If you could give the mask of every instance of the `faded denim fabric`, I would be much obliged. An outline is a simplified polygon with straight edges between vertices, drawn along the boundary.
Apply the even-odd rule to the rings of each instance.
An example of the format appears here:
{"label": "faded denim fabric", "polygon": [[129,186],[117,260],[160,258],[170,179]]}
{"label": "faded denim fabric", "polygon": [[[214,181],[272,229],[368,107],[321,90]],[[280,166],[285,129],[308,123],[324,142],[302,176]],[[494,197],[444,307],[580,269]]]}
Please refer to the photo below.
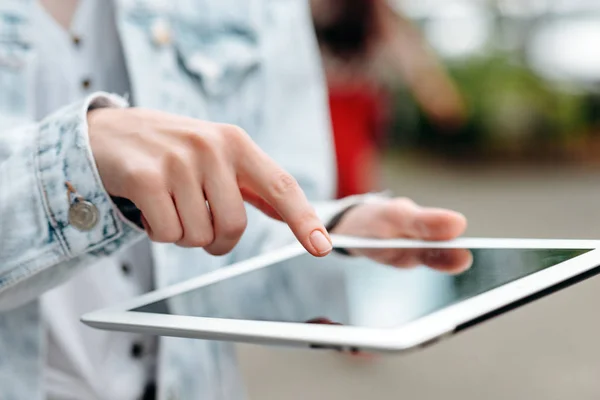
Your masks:
{"label": "faded denim fabric", "polygon": [[[118,10],[117,23],[122,41],[132,89],[129,101],[138,106],[242,126],[268,154],[295,176],[325,221],[347,203],[320,202],[331,198],[334,187],[334,162],[323,76],[306,0],[116,0]],[[141,235],[123,219],[103,188],[89,149],[85,113],[91,103],[107,106],[124,106],[122,98],[100,93],[80,103],[66,106],[40,122],[32,120],[33,72],[37,67],[29,17],[33,0],[0,0],[0,400],[42,399],[40,370],[43,362],[43,336],[36,296],[61,282],[96,257],[110,255]],[[161,342],[158,372],[160,399],[242,399],[245,395],[231,344],[165,337]],[[210,257],[201,249],[183,249],[169,245],[154,246],[156,280],[159,288],[201,274],[293,241],[290,229],[247,206],[249,228],[232,254],[225,257]],[[66,181],[70,182],[82,197],[94,203],[100,211],[100,223],[90,232],[80,232],[69,225]],[[156,24],[167,27],[171,34],[171,41],[159,44],[155,39]],[[178,304],[179,312],[191,310],[196,304]],[[326,296],[322,290],[309,295]],[[308,293],[310,284],[301,289]],[[255,307],[269,307],[268,302]]]}

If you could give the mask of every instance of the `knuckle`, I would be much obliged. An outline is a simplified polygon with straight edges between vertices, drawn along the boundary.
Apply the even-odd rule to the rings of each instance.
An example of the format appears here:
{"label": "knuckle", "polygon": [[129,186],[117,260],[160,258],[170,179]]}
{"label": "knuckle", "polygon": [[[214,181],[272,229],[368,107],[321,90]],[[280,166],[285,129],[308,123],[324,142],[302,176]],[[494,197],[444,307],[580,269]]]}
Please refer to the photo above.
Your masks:
{"label": "knuckle", "polygon": [[229,219],[226,221],[224,221],[221,227],[221,233],[226,240],[236,240],[240,238],[243,234],[246,229],[247,225],[247,217],[244,215],[243,217],[239,217],[234,219]]}
{"label": "knuckle", "polygon": [[303,211],[299,212],[298,216],[294,218],[293,223],[301,225],[303,224],[307,224],[316,220],[315,219],[319,220],[318,219],[315,213],[312,209],[310,209]]}
{"label": "knuckle", "polygon": [[195,247],[199,247],[203,248],[208,246],[213,243],[214,239],[214,235],[212,233],[208,236],[203,236],[194,239],[193,244]]}
{"label": "knuckle", "polygon": [[214,235],[211,230],[211,232],[205,232],[193,234],[186,234],[177,244],[183,247],[190,247],[203,248],[208,246],[212,244],[214,240]]}
{"label": "knuckle", "polygon": [[209,254],[213,256],[222,256],[227,254],[228,252],[221,249],[214,248],[206,248],[205,251]]}
{"label": "knuckle", "polygon": [[227,245],[214,246],[210,246],[205,249],[206,252],[214,256],[222,256],[228,254],[233,248],[235,244],[236,243],[232,243]]}
{"label": "knuckle", "polygon": [[236,125],[228,124],[222,124],[218,126],[222,136],[229,140],[244,140],[249,136],[244,129]]}
{"label": "knuckle", "polygon": [[191,132],[187,132],[187,142],[189,143],[189,147],[197,154],[202,154],[203,157],[210,156],[215,156],[219,153],[221,146],[221,141],[219,135],[209,131],[210,130],[201,130],[203,131]]}
{"label": "knuckle", "polygon": [[176,177],[182,175],[182,174],[187,175],[192,168],[191,158],[187,149],[171,148],[165,152],[163,159],[164,170],[170,175],[168,176]]}
{"label": "knuckle", "polygon": [[400,197],[398,198],[397,198],[392,201],[393,205],[397,207],[410,208],[414,208],[418,205],[412,200],[406,197]]}
{"label": "knuckle", "polygon": [[228,148],[236,150],[240,148],[244,148],[248,142],[249,136],[245,130],[239,126],[227,124],[221,124],[219,127],[219,137],[221,138]]}
{"label": "knuckle", "polygon": [[150,236],[150,239],[155,242],[162,243],[175,243],[181,240],[182,234],[181,229],[174,228],[165,228],[154,230]]}
{"label": "knuckle", "polygon": [[386,203],[380,210],[381,213],[386,216],[391,218],[395,220],[403,220],[403,221],[412,219],[414,213],[418,208],[417,204],[409,198],[402,197],[394,199]]}
{"label": "knuckle", "polygon": [[277,174],[272,183],[272,193],[277,197],[284,197],[288,195],[296,192],[299,190],[299,186],[296,180],[293,176],[286,172],[281,172]]}

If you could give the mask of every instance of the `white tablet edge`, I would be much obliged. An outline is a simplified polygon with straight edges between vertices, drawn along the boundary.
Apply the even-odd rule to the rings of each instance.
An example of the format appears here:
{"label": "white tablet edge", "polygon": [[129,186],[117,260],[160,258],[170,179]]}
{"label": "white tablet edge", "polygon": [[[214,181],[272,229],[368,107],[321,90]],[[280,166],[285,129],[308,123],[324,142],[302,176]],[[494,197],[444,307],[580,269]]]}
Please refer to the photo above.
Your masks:
{"label": "white tablet edge", "polygon": [[[356,327],[345,329],[341,338],[339,327],[308,324],[221,319],[134,312],[130,310],[203,286],[262,268],[304,253],[300,245],[294,244],[281,249],[181,283],[149,293],[112,307],[87,314],[82,317],[83,322],[94,327],[163,335],[221,340],[239,340],[247,342],[294,345],[302,345],[309,341],[313,343],[354,346],[373,350],[386,351],[405,350],[452,332],[459,325],[521,299],[593,269],[600,264],[600,250],[594,250],[523,278],[443,309],[396,329],[380,329]],[[494,246],[497,240],[511,248],[547,248],[592,249],[599,247],[600,242],[585,240],[566,240],[562,241],[539,239],[526,239],[522,244],[520,239],[491,239],[466,238],[450,242],[426,242],[428,248],[468,247],[479,244],[484,248],[506,248]],[[377,246],[378,241],[361,241],[356,242],[358,247]],[[346,247],[349,242],[335,241],[336,247],[342,242]],[[385,241],[387,247],[398,241]],[[551,248],[550,244],[560,244]]]}
{"label": "white tablet edge", "polygon": [[399,248],[449,248],[488,249],[499,249],[503,248],[510,249],[591,249],[600,248],[600,240],[580,240],[558,239],[526,239],[504,238],[459,238],[454,240],[437,242],[405,239],[389,239],[385,240],[351,237],[347,236],[333,235],[332,239],[335,247],[366,248],[386,248],[390,247]]}

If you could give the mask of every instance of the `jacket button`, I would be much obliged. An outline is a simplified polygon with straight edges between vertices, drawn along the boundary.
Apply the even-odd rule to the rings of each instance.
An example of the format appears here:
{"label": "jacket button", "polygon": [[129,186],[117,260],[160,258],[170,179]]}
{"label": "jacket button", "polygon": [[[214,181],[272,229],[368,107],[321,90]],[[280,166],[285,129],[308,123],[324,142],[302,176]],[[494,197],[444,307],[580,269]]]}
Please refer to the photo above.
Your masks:
{"label": "jacket button", "polygon": [[121,270],[123,274],[123,275],[127,276],[131,274],[131,268],[129,264],[125,262],[121,264]]}
{"label": "jacket button", "polygon": [[81,44],[81,37],[75,34],[72,34],[71,37],[72,43],[75,45],[73,46],[79,47]]}
{"label": "jacket button", "polygon": [[142,343],[138,342],[137,342],[133,344],[131,348],[130,353],[132,357],[137,359],[141,358],[144,354],[144,347]]}
{"label": "jacket button", "polygon": [[77,200],[70,206],[68,214],[70,224],[77,229],[81,231],[89,231],[97,225],[99,218],[99,212],[96,206],[89,201],[81,200]]}
{"label": "jacket button", "polygon": [[84,78],[81,83],[82,87],[84,90],[88,90],[91,87],[92,83],[91,79],[87,78]]}
{"label": "jacket button", "polygon": [[167,20],[161,18],[157,18],[153,23],[151,27],[152,38],[155,44],[159,46],[163,46],[169,44],[171,41],[171,30],[167,21]]}

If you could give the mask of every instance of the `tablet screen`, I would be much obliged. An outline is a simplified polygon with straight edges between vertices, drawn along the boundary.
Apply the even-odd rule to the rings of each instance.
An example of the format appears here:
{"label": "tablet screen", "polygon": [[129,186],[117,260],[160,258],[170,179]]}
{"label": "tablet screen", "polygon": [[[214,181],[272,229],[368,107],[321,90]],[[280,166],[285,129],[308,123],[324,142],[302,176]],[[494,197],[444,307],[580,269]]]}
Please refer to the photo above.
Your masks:
{"label": "tablet screen", "polygon": [[[469,263],[471,267],[457,274],[447,274],[448,265],[437,270],[423,266],[403,268],[388,265],[411,263],[411,254],[402,249],[382,249],[370,254],[382,262],[365,258],[332,255],[319,259],[304,255],[203,287],[133,310],[142,312],[185,315],[180,310],[194,310],[194,316],[216,318],[292,322],[340,324],[352,326],[380,328],[394,328],[474,296],[583,254],[590,250],[542,249],[453,249],[455,259]],[[427,256],[441,257],[437,249]],[[411,249],[412,254],[426,254],[421,250]],[[452,254],[443,253],[451,260]]]}

